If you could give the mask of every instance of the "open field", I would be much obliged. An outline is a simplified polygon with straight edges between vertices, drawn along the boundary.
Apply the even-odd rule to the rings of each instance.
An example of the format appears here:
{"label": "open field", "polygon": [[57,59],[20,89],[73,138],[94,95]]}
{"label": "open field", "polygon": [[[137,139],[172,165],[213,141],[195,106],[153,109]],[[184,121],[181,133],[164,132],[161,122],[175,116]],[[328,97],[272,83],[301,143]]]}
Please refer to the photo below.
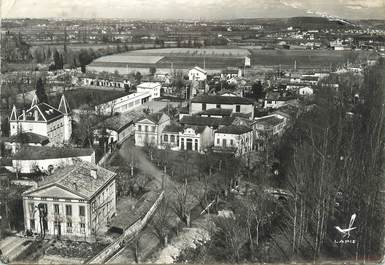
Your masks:
{"label": "open field", "polygon": [[[64,92],[65,96],[68,101],[69,105],[71,109],[78,109],[81,105],[95,106],[102,103],[107,102],[113,99],[127,95],[127,93],[120,91],[116,91],[112,90],[107,92],[103,90],[83,88],[79,88],[81,89],[66,91]],[[48,98],[51,105],[56,106],[60,103],[60,95]]]}
{"label": "open field", "polygon": [[115,55],[102,57],[94,61],[90,66],[96,67],[92,69],[99,71],[105,70],[112,72],[121,69],[125,71],[140,71],[144,69],[148,72],[149,67],[155,67],[164,71],[168,69],[180,69],[186,71],[195,66],[205,67],[208,71],[218,72],[229,67],[242,67],[244,63],[244,56],[249,55],[251,59],[251,63],[252,67],[269,67],[281,65],[283,67],[293,67],[296,60],[297,68],[315,68],[326,67],[344,64],[348,61],[351,62],[365,62],[371,52],[365,51],[345,51],[323,50],[270,50],[248,49],[229,49],[221,48],[217,49],[213,48],[200,49],[180,48],[168,48],[164,49],[158,49],[138,50]]}
{"label": "open field", "polygon": [[175,56],[216,56],[237,57],[241,57],[250,56],[250,52],[248,50],[235,48],[166,48],[162,49],[156,49],[140,50],[132,51],[127,54],[138,55],[136,54],[147,55],[152,55]]}
{"label": "open field", "polygon": [[[121,47],[125,45],[130,49],[139,49],[154,48],[154,44],[135,44],[127,43],[128,44],[122,43],[111,44],[95,43],[69,43],[71,44],[67,44],[67,48],[70,49],[74,51],[79,51],[82,49],[91,49],[95,50],[111,48],[116,48],[118,44]],[[32,47],[32,49],[33,49],[38,46],[42,46],[46,47],[55,48],[59,50],[63,50],[63,44],[39,43],[34,43]],[[156,45],[155,47],[160,47],[160,45]]]}
{"label": "open field", "polygon": [[278,65],[289,65],[293,66],[295,60],[298,68],[309,67],[326,66],[345,63],[348,61],[353,62],[357,58],[362,60],[366,60],[367,56],[372,52],[362,51],[345,51],[323,50],[265,50],[251,49],[251,65],[263,65],[267,66]]}

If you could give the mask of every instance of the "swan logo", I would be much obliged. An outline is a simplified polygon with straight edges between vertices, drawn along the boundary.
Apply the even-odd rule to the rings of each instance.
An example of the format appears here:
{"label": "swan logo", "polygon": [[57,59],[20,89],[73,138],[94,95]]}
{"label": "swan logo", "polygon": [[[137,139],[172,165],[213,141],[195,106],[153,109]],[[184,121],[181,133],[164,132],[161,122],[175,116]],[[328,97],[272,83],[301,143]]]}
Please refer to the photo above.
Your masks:
{"label": "swan logo", "polygon": [[350,225],[346,228],[344,228],[344,229],[338,226],[335,226],[336,230],[341,234],[342,234],[343,239],[349,239],[350,237],[350,232],[358,227],[353,227],[354,221],[355,223],[356,215],[357,214],[353,214],[351,217],[349,224]]}

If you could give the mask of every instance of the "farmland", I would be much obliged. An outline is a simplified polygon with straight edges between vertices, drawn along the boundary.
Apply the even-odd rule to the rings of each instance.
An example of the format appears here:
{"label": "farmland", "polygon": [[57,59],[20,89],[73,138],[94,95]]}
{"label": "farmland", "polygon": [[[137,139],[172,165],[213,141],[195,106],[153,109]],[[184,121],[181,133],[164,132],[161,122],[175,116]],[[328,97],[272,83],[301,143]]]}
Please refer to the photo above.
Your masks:
{"label": "farmland", "polygon": [[254,65],[268,66],[279,65],[293,65],[295,60],[298,68],[307,67],[326,66],[345,63],[348,61],[352,62],[356,59],[365,60],[370,53],[371,52],[359,51],[345,51],[323,50],[259,50],[255,49],[251,51],[251,64]]}
{"label": "farmland", "polygon": [[250,54],[249,50],[234,48],[178,48],[167,48],[163,49],[158,49],[138,50],[130,52],[128,54],[139,55],[151,55],[174,56],[201,56],[214,57],[218,56],[233,57],[240,57],[249,56]]}
{"label": "farmland", "polygon": [[98,59],[91,63],[91,69],[98,71],[121,71],[147,71],[151,67],[155,67],[164,71],[169,71],[171,67],[185,71],[195,66],[205,67],[210,72],[218,72],[229,67],[242,67],[244,63],[244,57],[248,55],[251,59],[251,65],[255,68],[268,68],[279,65],[283,67],[293,67],[295,60],[298,68],[326,67],[344,64],[348,61],[353,62],[358,60],[364,63],[370,52],[365,51],[345,51],[323,50],[268,50],[232,48],[217,48],[194,49],[192,48],[167,48],[163,49],[159,49],[137,50],[109,56],[105,56]]}

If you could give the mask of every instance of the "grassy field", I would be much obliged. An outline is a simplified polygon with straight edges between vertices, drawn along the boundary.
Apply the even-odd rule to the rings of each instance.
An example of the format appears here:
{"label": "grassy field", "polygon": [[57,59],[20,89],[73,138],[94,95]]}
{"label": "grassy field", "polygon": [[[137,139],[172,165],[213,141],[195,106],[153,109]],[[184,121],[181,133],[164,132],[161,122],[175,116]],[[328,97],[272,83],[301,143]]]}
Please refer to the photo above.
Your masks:
{"label": "grassy field", "polygon": [[209,56],[207,57],[214,56],[219,56],[240,57],[249,56],[250,52],[246,49],[230,48],[165,48],[163,49],[158,49],[138,50],[130,52],[128,54],[139,55],[139,54],[146,55],[152,55],[173,56]]}
{"label": "grassy field", "polygon": [[311,66],[315,67],[320,66],[326,66],[346,63],[348,59],[351,62],[356,59],[365,60],[370,53],[371,52],[359,51],[345,51],[323,50],[259,50],[255,49],[251,51],[251,65],[263,65],[267,66],[278,65],[294,65],[294,61],[296,61],[298,67],[307,66]]}
{"label": "grassy field", "polygon": [[[76,109],[83,105],[94,106],[111,100],[128,94],[121,91],[106,91],[95,89],[82,88],[75,90],[67,91],[64,93],[71,109]],[[57,96],[54,96],[49,99],[50,105],[56,106],[59,104],[61,95]]]}

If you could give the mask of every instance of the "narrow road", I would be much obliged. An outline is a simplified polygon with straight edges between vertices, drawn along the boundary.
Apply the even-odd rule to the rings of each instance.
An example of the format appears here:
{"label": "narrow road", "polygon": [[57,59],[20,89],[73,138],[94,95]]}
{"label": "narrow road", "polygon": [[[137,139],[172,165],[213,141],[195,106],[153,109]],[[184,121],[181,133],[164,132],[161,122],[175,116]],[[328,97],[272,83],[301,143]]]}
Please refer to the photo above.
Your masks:
{"label": "narrow road", "polygon": [[136,147],[131,139],[129,139],[123,143],[119,151],[119,153],[129,164],[130,150],[134,148],[135,157],[137,164],[137,168],[144,174],[149,176],[153,178],[156,184],[158,189],[162,189],[162,178],[163,178],[165,190],[166,193],[169,193],[179,185],[172,180],[170,176],[158,168],[149,160],[144,152],[140,147]]}

